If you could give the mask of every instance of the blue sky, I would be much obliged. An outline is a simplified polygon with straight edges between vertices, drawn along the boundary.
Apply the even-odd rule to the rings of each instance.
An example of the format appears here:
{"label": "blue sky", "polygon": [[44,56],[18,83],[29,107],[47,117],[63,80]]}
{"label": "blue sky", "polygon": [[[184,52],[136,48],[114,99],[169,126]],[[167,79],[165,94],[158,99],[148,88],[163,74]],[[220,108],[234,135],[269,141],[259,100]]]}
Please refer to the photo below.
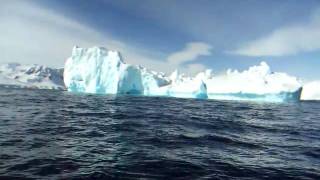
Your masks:
{"label": "blue sky", "polygon": [[212,68],[214,73],[218,73],[230,68],[243,70],[262,61],[266,61],[274,71],[286,72],[307,80],[319,79],[320,55],[320,0],[284,0],[280,1],[274,0],[263,1],[259,0],[230,1],[224,0],[158,0],[76,0],[32,0],[28,1],[8,0],[3,2],[0,8],[0,35],[0,48],[3,52],[0,56],[0,62],[8,62],[35,63],[58,67],[63,65],[64,61],[71,53],[72,45],[78,45],[83,47],[98,46],[103,46],[121,51],[127,62],[146,66],[152,69],[169,72],[176,68],[186,72],[193,73],[208,68]]}

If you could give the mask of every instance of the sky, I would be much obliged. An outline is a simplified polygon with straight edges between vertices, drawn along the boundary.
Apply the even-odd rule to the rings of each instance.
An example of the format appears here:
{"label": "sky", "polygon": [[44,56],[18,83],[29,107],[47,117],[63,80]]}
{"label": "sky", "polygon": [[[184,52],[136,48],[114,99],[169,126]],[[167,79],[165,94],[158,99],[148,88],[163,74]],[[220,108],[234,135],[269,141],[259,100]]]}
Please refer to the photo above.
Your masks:
{"label": "sky", "polygon": [[71,54],[74,45],[86,48],[94,46],[102,46],[112,50],[119,50],[127,63],[143,65],[148,68],[169,73],[176,69],[189,74],[193,74],[208,68],[212,69],[214,73],[218,74],[229,68],[243,70],[262,61],[268,62],[273,71],[287,72],[304,80],[311,80],[320,79],[320,0],[267,0],[246,0],[240,1],[226,0],[101,0],[9,0],[0,1],[0,63],[17,62],[24,64],[40,64],[55,67],[63,67],[65,61]]}

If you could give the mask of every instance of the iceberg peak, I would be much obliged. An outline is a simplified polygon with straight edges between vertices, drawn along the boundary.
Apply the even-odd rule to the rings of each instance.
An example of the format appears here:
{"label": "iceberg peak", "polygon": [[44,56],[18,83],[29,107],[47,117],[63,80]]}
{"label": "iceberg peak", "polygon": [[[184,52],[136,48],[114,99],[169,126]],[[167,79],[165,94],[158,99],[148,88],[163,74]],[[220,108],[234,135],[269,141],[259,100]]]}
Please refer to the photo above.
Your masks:
{"label": "iceberg peak", "polygon": [[173,83],[177,81],[179,78],[179,74],[180,76],[178,69],[177,69],[173,71],[169,77],[169,78]]}

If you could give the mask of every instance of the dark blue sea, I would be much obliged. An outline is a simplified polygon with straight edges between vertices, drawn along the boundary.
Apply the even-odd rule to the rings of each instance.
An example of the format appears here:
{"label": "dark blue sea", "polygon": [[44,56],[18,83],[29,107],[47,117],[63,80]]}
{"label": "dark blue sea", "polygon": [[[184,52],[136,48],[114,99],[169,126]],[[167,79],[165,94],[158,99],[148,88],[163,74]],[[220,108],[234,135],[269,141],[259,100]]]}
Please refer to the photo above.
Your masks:
{"label": "dark blue sea", "polygon": [[0,179],[238,179],[320,179],[320,102],[276,103],[263,103],[185,99],[152,97],[95,95],[77,94],[61,91],[14,89],[2,89],[0,91]]}

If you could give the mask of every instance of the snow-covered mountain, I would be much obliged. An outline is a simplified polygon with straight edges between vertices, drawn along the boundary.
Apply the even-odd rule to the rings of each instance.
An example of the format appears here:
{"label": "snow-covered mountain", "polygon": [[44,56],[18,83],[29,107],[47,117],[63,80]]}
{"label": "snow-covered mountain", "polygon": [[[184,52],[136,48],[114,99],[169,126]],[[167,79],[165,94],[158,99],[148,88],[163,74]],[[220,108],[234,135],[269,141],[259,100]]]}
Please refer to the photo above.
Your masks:
{"label": "snow-covered mountain", "polygon": [[40,65],[23,65],[16,63],[10,63],[1,65],[0,66],[0,86],[8,87],[25,88],[48,89],[55,89],[64,90],[65,88],[63,81],[63,69],[55,69]]}

